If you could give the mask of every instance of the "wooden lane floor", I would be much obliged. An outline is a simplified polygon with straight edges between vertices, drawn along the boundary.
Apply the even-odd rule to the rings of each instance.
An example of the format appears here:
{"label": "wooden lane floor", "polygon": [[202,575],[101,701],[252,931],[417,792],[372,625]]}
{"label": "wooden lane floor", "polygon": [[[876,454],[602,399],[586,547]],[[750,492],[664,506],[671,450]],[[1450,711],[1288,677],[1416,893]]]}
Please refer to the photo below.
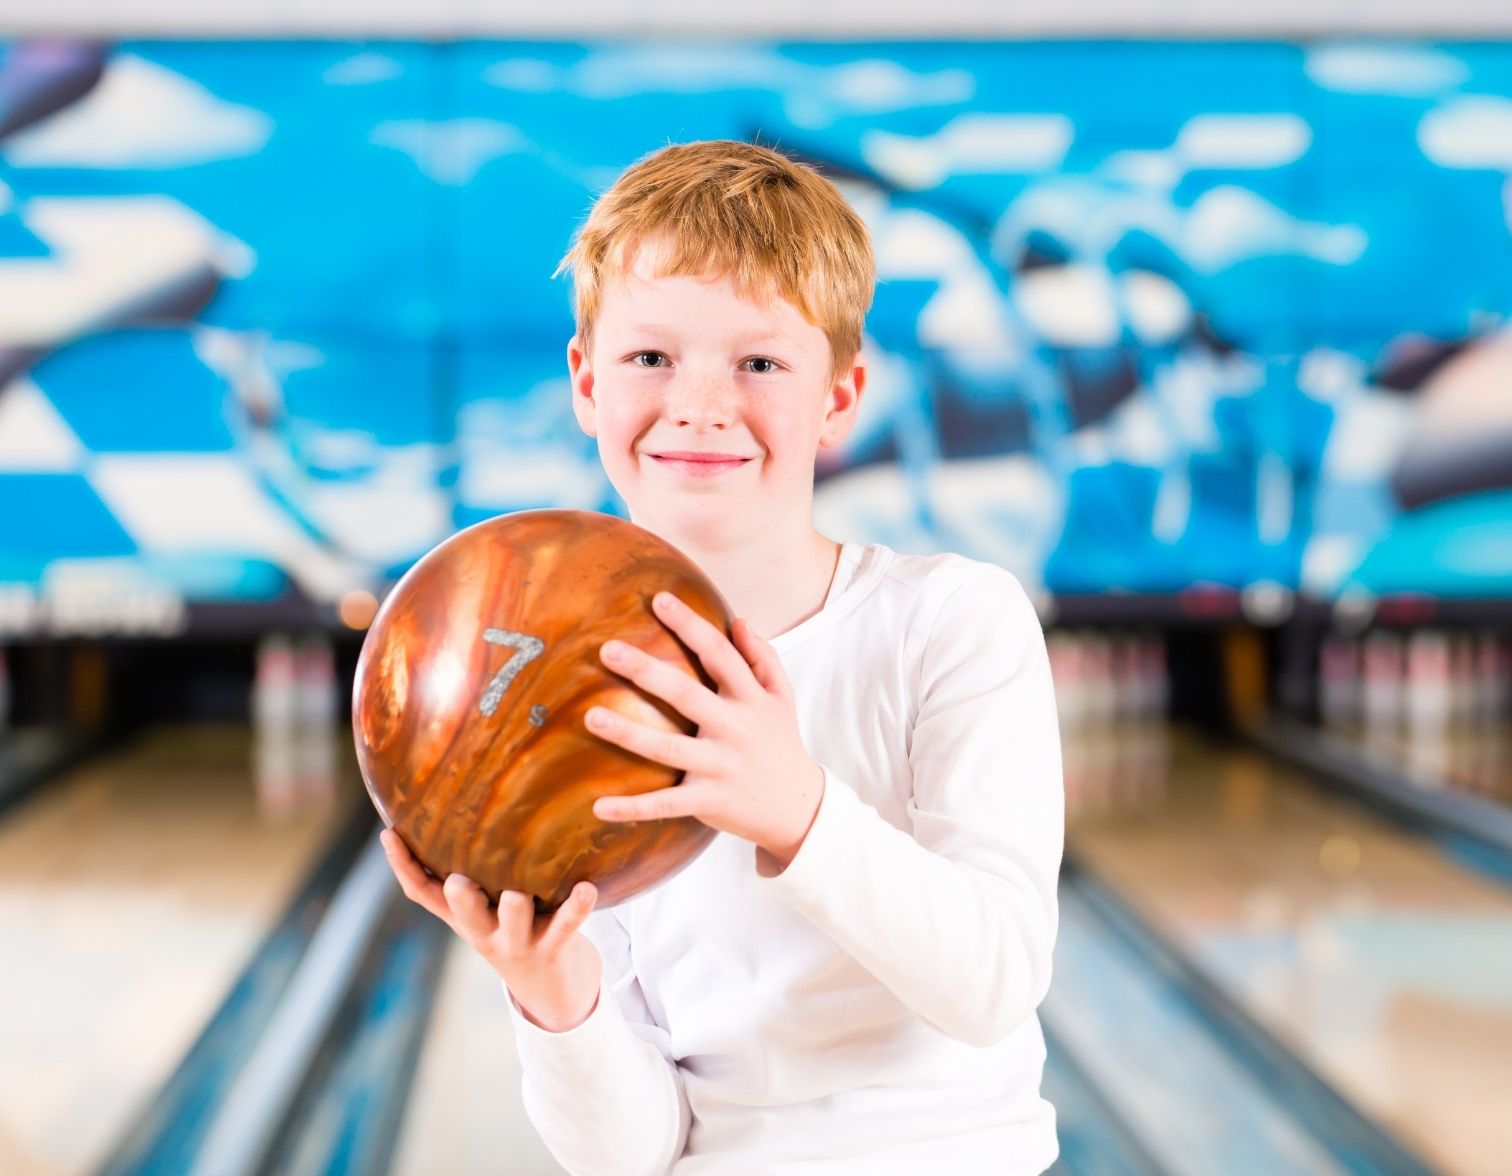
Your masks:
{"label": "wooden lane floor", "polygon": [[351,789],[361,789],[332,743],[325,769],[294,777],[263,772],[260,796],[251,733],[240,725],[163,728],[145,733],[118,754],[85,763],[20,804],[0,824],[0,1031],[0,1171],[12,1176],[70,1176],[95,1170],[168,1078],[304,879],[349,807]]}
{"label": "wooden lane floor", "polygon": [[1507,1171],[1506,1104],[1512,1089],[1512,891],[1470,871],[1443,852],[1355,802],[1335,796],[1257,753],[1215,744],[1180,728],[1150,727],[1066,733],[1064,739],[1068,801],[1068,852],[1144,918],[1201,963],[1261,1024],[1362,1110],[1430,1163],[1454,1176],[1493,1176]]}

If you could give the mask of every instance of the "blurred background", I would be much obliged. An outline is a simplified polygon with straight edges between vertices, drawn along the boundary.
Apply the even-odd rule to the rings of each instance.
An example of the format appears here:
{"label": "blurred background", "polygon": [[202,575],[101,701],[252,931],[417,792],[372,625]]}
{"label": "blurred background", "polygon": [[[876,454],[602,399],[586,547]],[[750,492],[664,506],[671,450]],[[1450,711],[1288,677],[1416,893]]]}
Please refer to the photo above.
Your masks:
{"label": "blurred background", "polygon": [[501,512],[548,506],[625,513],[571,415],[564,360],[571,288],[549,276],[593,198],[631,161],[668,141],[742,137],[778,147],[833,177],[872,229],[882,279],[867,331],[872,377],[859,429],[818,471],[816,524],[829,535],[917,552],[955,550],[1011,569],[1034,595],[1050,642],[1065,752],[1068,830],[1055,984],[1042,1012],[1065,1173],[1512,1173],[1512,18],[1495,5],[1277,3],[1253,14],[1075,0],[1020,9],[776,4],[741,13],[561,0],[546,15],[453,4],[138,0],[128,18],[107,3],[9,1],[0,17],[0,1165],[4,1173],[558,1172],[522,1116],[509,1018],[495,976],[392,887],[351,747],[348,699],[362,633],[394,580],[447,534]]}

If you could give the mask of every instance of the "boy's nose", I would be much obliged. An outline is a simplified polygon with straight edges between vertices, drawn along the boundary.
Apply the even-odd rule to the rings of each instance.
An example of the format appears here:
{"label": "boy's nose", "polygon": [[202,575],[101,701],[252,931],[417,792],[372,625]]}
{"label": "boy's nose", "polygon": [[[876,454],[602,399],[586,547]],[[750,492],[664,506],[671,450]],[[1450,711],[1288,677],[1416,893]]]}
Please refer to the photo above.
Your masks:
{"label": "boy's nose", "polygon": [[700,375],[677,381],[667,390],[665,408],[668,416],[682,423],[710,425],[728,422],[733,415],[735,407],[734,389],[730,381],[714,375]]}

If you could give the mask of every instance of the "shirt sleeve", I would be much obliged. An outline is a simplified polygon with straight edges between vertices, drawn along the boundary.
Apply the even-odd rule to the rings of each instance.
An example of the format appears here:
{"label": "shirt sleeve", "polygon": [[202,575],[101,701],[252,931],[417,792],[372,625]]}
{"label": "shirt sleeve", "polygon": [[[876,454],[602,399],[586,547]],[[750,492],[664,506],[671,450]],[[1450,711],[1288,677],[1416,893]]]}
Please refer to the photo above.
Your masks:
{"label": "shirt sleeve", "polygon": [[1000,1041],[1036,1009],[1048,989],[1057,923],[1057,882],[1064,837],[1064,800],[1057,715],[1043,633],[1031,603],[1016,578],[1001,568],[986,565],[946,595],[929,622],[917,668],[917,712],[908,743],[912,785],[908,831],[894,826],[826,768],[825,792],[808,835],[787,868],[766,880],[928,1024],[958,1040],[983,1047]]}
{"label": "shirt sleeve", "polygon": [[684,1148],[691,1118],[683,1080],[671,1053],[670,1036],[653,1017],[633,968],[628,932],[613,908],[591,913],[582,929],[599,950],[604,967],[597,1004],[584,1022],[562,1033],[548,1031],[530,1021],[505,986],[523,1073],[522,1092],[525,1113],[555,1158],[574,1176],[651,1176],[665,1173]]}

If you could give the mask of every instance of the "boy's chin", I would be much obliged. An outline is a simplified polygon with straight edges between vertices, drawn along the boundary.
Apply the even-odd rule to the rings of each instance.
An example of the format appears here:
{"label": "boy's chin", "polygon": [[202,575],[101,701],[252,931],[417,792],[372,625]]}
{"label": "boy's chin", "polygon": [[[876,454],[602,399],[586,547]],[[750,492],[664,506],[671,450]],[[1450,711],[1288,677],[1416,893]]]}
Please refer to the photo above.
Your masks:
{"label": "boy's chin", "polygon": [[679,538],[691,542],[706,542],[726,545],[743,532],[746,513],[736,504],[716,496],[690,495],[687,499],[630,507],[631,520],[646,529],[675,541]]}

